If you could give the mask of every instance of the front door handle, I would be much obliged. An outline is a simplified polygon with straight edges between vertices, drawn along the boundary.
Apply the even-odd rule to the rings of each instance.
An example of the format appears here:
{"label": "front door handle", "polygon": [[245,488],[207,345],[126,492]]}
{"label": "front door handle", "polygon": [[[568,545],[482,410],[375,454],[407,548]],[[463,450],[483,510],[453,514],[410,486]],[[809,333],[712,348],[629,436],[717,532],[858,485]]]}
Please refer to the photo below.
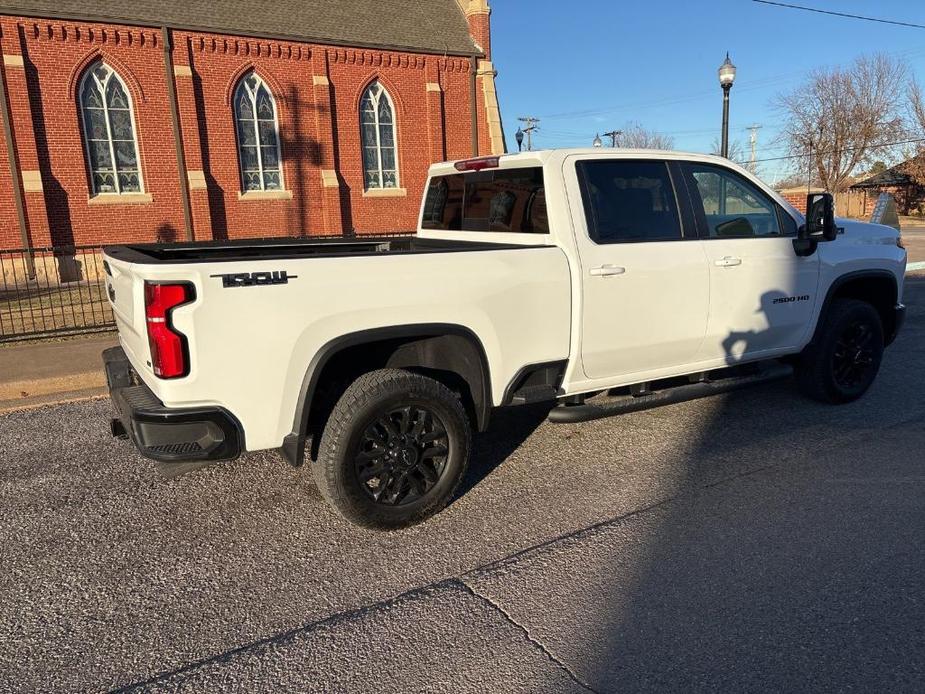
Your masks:
{"label": "front door handle", "polygon": [[738,266],[742,264],[742,260],[740,258],[729,256],[714,261],[714,264],[719,267],[731,267]]}
{"label": "front door handle", "polygon": [[609,264],[591,268],[590,273],[591,276],[604,277],[620,275],[625,273],[625,268]]}

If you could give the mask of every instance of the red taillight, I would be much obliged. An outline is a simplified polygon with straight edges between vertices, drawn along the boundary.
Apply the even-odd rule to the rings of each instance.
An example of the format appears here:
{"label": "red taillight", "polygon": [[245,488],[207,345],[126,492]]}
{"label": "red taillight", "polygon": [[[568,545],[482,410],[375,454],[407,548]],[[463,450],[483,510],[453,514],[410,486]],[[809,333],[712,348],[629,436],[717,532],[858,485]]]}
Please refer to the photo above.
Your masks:
{"label": "red taillight", "polygon": [[145,312],[151,356],[151,362],[155,375],[165,379],[181,377],[188,373],[188,356],[185,336],[173,329],[170,313],[173,309],[194,299],[194,290],[191,284],[166,284],[146,282],[144,286]]}
{"label": "red taillight", "polygon": [[459,171],[479,171],[490,168],[497,168],[500,164],[500,159],[498,156],[486,157],[455,162],[454,167]]}

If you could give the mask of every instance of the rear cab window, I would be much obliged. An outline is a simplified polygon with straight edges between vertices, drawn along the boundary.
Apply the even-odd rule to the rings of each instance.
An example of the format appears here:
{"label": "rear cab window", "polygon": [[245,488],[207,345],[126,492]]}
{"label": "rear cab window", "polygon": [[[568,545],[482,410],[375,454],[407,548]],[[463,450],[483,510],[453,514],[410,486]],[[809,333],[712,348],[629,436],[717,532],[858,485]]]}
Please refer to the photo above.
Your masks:
{"label": "rear cab window", "polygon": [[427,230],[543,234],[549,234],[543,168],[533,167],[487,170],[435,176],[431,179],[424,202],[421,228]]}
{"label": "rear cab window", "polygon": [[679,208],[667,163],[660,160],[601,159],[577,162],[577,167],[589,236],[597,244],[680,240],[682,236]]}

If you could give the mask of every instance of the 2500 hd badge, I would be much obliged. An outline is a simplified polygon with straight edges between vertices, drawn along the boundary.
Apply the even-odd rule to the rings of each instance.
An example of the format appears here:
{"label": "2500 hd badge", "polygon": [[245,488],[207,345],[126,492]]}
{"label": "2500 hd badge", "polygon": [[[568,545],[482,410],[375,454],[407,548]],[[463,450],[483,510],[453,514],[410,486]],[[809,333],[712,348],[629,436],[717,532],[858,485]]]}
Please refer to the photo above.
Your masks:
{"label": "2500 hd badge", "polygon": [[799,296],[783,297],[775,298],[772,303],[775,304],[781,304],[799,302],[808,301],[812,298],[810,295],[803,295]]}

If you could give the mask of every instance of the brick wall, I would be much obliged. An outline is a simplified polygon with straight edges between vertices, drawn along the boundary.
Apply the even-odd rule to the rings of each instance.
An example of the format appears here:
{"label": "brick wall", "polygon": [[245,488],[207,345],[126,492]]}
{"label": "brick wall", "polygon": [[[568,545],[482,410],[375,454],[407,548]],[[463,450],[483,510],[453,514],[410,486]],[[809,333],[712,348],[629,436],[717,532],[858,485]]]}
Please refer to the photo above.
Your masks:
{"label": "brick wall", "polygon": [[[266,41],[179,31],[172,34],[174,75],[189,184],[194,235],[199,239],[413,230],[429,163],[471,155],[470,63],[468,58]],[[161,33],[156,29],[0,16],[0,32],[20,169],[33,181],[25,194],[32,245],[90,244],[183,239],[185,230],[178,164],[175,152]],[[100,58],[117,72],[131,93],[145,195],[128,198],[91,195],[81,128],[77,89],[85,69]],[[239,78],[254,69],[274,93],[278,114],[286,196],[242,196],[231,99]],[[364,192],[359,125],[359,102],[364,87],[378,79],[388,90],[395,107],[400,190],[383,192]],[[4,149],[0,154],[0,248],[18,247],[20,234],[12,201],[12,183]],[[490,152],[483,104],[478,105],[481,152]],[[487,36],[487,15],[477,29]]]}

